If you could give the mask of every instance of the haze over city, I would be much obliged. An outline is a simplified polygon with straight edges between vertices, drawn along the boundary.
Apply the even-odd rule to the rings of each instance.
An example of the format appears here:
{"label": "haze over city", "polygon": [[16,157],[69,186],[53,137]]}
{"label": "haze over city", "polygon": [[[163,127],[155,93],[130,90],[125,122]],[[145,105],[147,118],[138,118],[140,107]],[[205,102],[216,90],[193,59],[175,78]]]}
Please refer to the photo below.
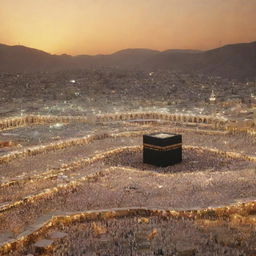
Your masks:
{"label": "haze over city", "polygon": [[255,41],[256,23],[255,24],[256,0],[181,0],[129,0],[125,1],[113,0],[37,0],[14,0],[10,1],[1,1],[0,16],[1,27],[0,32],[0,43],[11,45],[22,45],[46,51],[53,54],[60,54],[65,53],[73,55],[84,54],[108,54],[126,48],[147,48],[160,50],[171,49],[196,49],[205,50],[219,47],[226,44]]}

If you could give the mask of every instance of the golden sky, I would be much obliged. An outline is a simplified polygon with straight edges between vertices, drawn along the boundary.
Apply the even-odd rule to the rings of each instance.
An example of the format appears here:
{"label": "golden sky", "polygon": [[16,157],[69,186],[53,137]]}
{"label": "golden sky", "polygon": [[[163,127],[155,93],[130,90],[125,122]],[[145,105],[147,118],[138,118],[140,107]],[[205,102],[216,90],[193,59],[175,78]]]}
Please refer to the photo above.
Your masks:
{"label": "golden sky", "polygon": [[124,48],[147,48],[163,50],[168,49],[208,49],[231,43],[256,41],[256,0],[0,0],[0,43],[12,45],[20,44],[58,54],[63,53],[75,55],[84,53],[85,54],[111,53]]}

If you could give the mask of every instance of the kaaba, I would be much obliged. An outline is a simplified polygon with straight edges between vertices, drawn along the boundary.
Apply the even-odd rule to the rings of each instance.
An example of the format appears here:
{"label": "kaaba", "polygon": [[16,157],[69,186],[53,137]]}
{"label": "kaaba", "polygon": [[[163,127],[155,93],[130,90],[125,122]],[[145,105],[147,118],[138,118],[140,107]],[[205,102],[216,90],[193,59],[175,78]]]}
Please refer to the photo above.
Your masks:
{"label": "kaaba", "polygon": [[182,161],[182,135],[177,134],[165,133],[153,133],[155,134],[143,135],[143,162],[149,164],[161,167],[165,167],[179,163]]}

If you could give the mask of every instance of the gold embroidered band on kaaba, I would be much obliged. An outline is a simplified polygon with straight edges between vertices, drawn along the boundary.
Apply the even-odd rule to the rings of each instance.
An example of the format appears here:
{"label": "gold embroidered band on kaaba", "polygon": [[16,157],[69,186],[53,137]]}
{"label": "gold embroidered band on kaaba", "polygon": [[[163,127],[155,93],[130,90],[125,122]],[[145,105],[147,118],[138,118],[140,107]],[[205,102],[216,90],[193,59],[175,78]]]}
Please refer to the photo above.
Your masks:
{"label": "gold embroidered band on kaaba", "polygon": [[144,142],[143,146],[146,148],[157,150],[163,151],[176,149],[181,147],[182,145],[182,143],[175,144],[161,147],[162,146],[158,146],[150,144],[145,144]]}

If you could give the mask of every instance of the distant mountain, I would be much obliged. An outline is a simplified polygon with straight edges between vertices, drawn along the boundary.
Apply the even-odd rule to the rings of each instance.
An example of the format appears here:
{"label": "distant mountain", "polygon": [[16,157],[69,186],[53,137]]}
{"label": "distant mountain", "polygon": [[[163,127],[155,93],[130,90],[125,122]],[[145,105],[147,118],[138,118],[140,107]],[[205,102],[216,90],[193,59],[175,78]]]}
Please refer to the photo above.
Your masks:
{"label": "distant mountain", "polygon": [[202,73],[207,73],[214,74],[231,78],[234,77],[242,79],[248,77],[252,78],[256,78],[256,42],[251,42],[253,43],[248,43],[228,45],[215,49],[206,52],[200,56],[199,60],[197,61],[198,71]]}
{"label": "distant mountain", "polygon": [[27,72],[42,71],[50,69],[54,69],[60,65],[63,69],[67,65],[69,65],[69,62],[72,57],[67,55],[61,55],[59,56],[55,55],[51,55],[43,51],[35,49],[22,46],[9,46],[0,44],[0,71],[5,72]]}
{"label": "distant mountain", "polygon": [[71,69],[96,67],[94,68],[107,67],[133,68],[153,70],[156,69],[169,69],[183,72],[216,75],[229,78],[236,78],[240,79],[256,77],[256,42],[247,43],[228,45],[215,49],[207,51],[171,49],[162,52],[148,49],[126,49],[107,55],[81,55],[77,56],[63,55],[52,55],[42,51],[22,46],[9,46],[0,44],[0,72],[25,72],[48,71]]}
{"label": "distant mountain", "polygon": [[147,59],[152,57],[160,53],[160,51],[153,50],[149,49],[125,49],[120,51],[119,51],[109,55],[97,55],[93,56],[87,55],[83,55],[72,57],[77,61],[76,65],[83,67],[94,66],[110,66],[115,67],[128,68],[137,66],[147,60]]}
{"label": "distant mountain", "polygon": [[153,57],[160,53],[160,51],[153,50],[149,49],[125,49],[112,54],[109,56],[113,65],[114,64],[118,66],[127,67],[137,65],[142,63],[149,58]]}
{"label": "distant mountain", "polygon": [[187,51],[174,51],[170,50],[162,52],[153,58],[147,60],[147,63],[144,63],[144,67],[156,69],[170,69],[183,72],[192,73],[198,73],[203,74],[216,75],[228,78],[244,79],[249,78],[256,78],[256,41],[251,43],[247,43],[228,45],[222,47],[207,51]]}

